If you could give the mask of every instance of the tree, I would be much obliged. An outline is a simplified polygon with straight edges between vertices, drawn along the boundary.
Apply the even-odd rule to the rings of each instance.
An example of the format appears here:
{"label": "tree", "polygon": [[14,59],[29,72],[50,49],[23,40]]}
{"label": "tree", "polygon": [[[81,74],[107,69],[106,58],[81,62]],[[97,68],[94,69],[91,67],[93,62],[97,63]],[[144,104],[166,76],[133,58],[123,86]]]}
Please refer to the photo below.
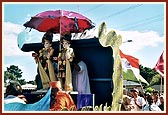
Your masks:
{"label": "tree", "polygon": [[5,71],[4,74],[4,83],[7,83],[7,80],[16,80],[16,76],[14,74],[10,73],[7,71]]}
{"label": "tree", "polygon": [[25,79],[21,79],[22,75],[22,73],[23,73],[21,69],[18,68],[18,66],[12,65],[9,67],[7,67],[7,71],[4,71],[4,83],[6,83],[8,79],[9,80],[13,80],[17,81],[22,85],[26,83]]}
{"label": "tree", "polygon": [[159,74],[153,69],[146,67],[142,67],[144,66],[140,65],[140,74],[143,78],[144,76],[144,80],[145,78],[146,80],[149,84],[149,86],[155,85],[156,84],[160,84],[160,80],[161,78]]}
{"label": "tree", "polygon": [[154,76],[153,77],[151,81],[149,86],[156,85],[159,83],[160,85],[161,81],[161,76],[158,74]]}
{"label": "tree", "polygon": [[147,89],[146,87],[145,93],[150,92],[148,93],[152,93],[154,89],[155,88],[149,87]]}
{"label": "tree", "polygon": [[27,83],[35,85],[36,84],[35,81],[28,81]]}

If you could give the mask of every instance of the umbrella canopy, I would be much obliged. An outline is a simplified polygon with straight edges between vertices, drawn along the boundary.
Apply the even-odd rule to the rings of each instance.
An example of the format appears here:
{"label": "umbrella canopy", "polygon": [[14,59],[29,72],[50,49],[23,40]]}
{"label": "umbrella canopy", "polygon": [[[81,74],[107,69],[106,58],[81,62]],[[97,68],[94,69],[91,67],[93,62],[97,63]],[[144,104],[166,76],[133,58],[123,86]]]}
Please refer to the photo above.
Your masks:
{"label": "umbrella canopy", "polygon": [[49,11],[45,11],[38,14],[32,17],[31,17],[30,21],[28,21],[23,25],[26,27],[32,28],[37,30],[41,32],[47,32],[49,31],[53,33],[61,33],[59,34],[63,35],[67,33],[79,33],[83,32],[87,29],[93,29],[91,28],[95,27],[94,23],[89,19],[86,17],[78,13],[70,11],[60,10],[51,10]]}

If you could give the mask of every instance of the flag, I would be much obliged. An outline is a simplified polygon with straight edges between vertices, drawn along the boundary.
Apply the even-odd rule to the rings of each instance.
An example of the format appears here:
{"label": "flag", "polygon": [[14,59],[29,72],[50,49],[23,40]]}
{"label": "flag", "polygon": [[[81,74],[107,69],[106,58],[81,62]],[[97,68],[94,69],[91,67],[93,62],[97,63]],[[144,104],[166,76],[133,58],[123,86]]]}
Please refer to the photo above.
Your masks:
{"label": "flag", "polygon": [[139,82],[139,81],[144,83],[148,85],[150,84],[140,75],[139,64],[139,59],[136,58],[132,56],[124,54],[125,53],[122,53],[121,49],[120,51],[120,55],[122,63],[123,75],[123,80],[125,80]]}
{"label": "flag", "polygon": [[140,71],[139,70],[139,59],[136,58],[132,56],[124,54],[125,53],[122,53],[121,49],[120,51],[120,55],[122,63],[123,73],[124,80],[138,81],[137,80],[139,81],[140,80],[139,75]]}
{"label": "flag", "polygon": [[164,74],[164,57],[163,59],[164,52],[162,52],[161,57],[160,55],[159,59],[156,64],[154,68],[163,78]]}

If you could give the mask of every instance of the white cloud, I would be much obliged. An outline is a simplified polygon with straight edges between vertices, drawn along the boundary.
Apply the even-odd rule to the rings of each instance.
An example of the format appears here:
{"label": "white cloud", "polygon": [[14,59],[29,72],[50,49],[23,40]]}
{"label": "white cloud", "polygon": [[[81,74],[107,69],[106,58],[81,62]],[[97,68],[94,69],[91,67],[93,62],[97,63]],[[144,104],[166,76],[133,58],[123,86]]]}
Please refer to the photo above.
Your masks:
{"label": "white cloud", "polygon": [[26,55],[28,54],[29,56],[29,53],[25,53],[19,49],[19,48],[17,44],[17,35],[24,29],[19,25],[8,22],[6,22],[4,23],[3,32],[3,40],[2,38],[3,45],[2,43],[3,47],[3,52],[4,56],[13,56],[22,55]]}
{"label": "white cloud", "polygon": [[[122,41],[124,42],[128,40],[132,40],[132,42],[128,42],[124,43],[121,44],[120,49],[124,52],[128,54],[132,54],[144,49],[146,47],[157,47],[160,43],[164,43],[164,37],[159,36],[159,34],[157,32],[153,31],[142,31],[144,32],[136,31],[123,31],[111,29],[108,28],[107,31],[107,33],[111,30],[117,31],[116,32],[117,35],[121,35],[122,37]],[[98,28],[93,31],[93,29],[90,33],[89,31],[88,34],[92,34],[92,37],[96,36],[97,38],[98,34]]]}
{"label": "white cloud", "polygon": [[123,43],[120,47],[120,49],[124,52],[128,54],[130,54],[140,51],[138,50],[143,50],[144,48],[148,46],[151,47],[156,47],[160,44],[158,43],[162,43],[164,42],[164,38],[159,36],[160,35],[156,32],[152,31],[141,32],[135,31],[118,31],[117,34],[120,34],[122,37],[123,41],[132,40],[132,42],[130,43]]}

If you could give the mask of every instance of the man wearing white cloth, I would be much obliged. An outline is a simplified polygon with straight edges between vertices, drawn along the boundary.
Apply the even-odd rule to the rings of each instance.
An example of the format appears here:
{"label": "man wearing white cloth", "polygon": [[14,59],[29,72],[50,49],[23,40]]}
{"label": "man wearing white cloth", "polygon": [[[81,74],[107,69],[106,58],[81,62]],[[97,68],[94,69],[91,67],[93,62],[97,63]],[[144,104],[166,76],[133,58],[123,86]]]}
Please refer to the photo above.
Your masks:
{"label": "man wearing white cloth", "polygon": [[74,67],[73,74],[73,85],[74,91],[78,91],[79,94],[89,94],[91,93],[90,88],[89,78],[86,64],[82,61],[78,58],[80,57],[75,57],[73,63]]}

